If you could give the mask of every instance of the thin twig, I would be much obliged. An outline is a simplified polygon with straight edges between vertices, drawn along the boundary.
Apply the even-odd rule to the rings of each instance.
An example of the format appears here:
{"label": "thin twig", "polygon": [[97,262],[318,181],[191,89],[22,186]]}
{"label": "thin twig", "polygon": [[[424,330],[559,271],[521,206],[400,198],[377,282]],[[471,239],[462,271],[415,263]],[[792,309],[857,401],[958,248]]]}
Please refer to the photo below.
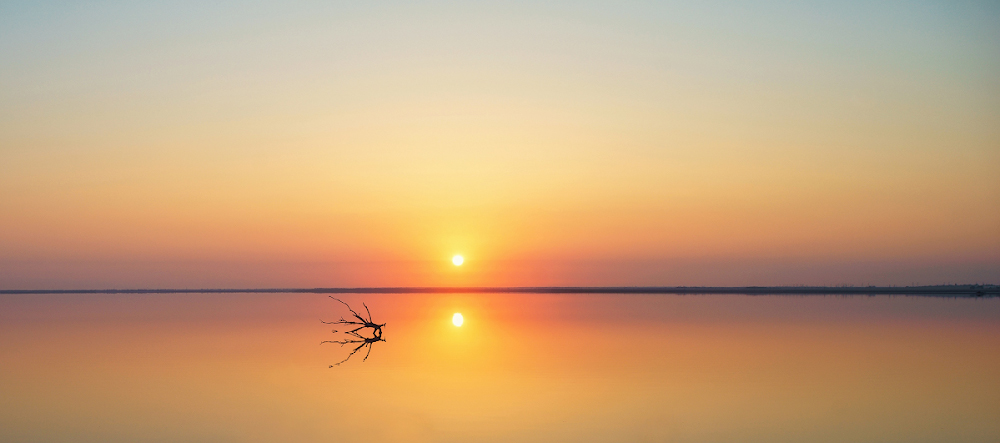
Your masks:
{"label": "thin twig", "polygon": [[[363,305],[368,315],[367,319],[362,316],[351,308],[347,303],[335,297],[331,296],[329,297],[345,305],[352,314],[358,321],[353,320],[348,320],[342,317],[339,320],[331,322],[320,320],[323,324],[337,324],[357,326],[358,327],[343,333],[355,338],[340,340],[332,340],[322,341],[321,344],[326,343],[336,343],[342,346],[349,344],[359,344],[348,355],[345,359],[333,365],[330,365],[331,368],[347,361],[356,353],[367,345],[368,349],[366,355],[362,361],[366,361],[371,351],[373,344],[384,340],[382,337],[382,328],[386,325],[374,323],[370,310],[364,302]],[[358,332],[367,329],[372,329],[372,336],[368,337],[360,334]],[[339,332],[334,328],[333,333]]]}

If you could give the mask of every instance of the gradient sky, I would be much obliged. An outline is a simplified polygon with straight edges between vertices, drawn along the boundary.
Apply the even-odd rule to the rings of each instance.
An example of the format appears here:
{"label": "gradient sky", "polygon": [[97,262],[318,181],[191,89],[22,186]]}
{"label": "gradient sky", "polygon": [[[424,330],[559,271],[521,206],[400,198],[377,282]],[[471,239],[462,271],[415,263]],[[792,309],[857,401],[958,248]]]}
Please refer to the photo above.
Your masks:
{"label": "gradient sky", "polygon": [[[5,2],[0,5],[0,288],[414,285],[534,285],[895,284],[1000,281],[1000,7],[994,2],[698,2],[694,5],[668,2],[305,2],[172,2]],[[449,264],[456,252],[468,259],[461,269]]]}

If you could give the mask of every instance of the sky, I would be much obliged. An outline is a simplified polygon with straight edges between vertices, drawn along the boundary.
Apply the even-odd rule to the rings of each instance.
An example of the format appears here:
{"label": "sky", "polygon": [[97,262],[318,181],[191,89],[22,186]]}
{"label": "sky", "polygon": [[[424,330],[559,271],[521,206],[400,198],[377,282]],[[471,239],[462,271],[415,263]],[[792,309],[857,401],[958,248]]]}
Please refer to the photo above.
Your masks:
{"label": "sky", "polygon": [[[994,2],[495,2],[7,2],[0,3],[0,289],[149,287],[515,285],[712,285],[1000,283],[1000,6]],[[455,253],[467,259],[461,268],[450,264]]]}

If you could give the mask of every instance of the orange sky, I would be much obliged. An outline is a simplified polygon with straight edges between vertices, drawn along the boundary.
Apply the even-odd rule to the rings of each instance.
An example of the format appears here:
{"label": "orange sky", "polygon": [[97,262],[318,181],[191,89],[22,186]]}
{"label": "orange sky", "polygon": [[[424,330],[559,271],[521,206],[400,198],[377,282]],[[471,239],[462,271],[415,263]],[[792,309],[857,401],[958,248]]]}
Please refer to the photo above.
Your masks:
{"label": "orange sky", "polygon": [[[823,10],[755,9],[745,22],[731,19],[750,12],[629,4],[613,10],[553,3],[546,6],[389,8],[333,6],[299,10],[208,6],[193,16],[165,6],[47,11],[12,5],[0,22],[0,175],[0,288],[110,286],[548,284],[908,284],[1000,280],[1000,104],[998,41],[990,9],[907,10],[907,15],[854,3]],[[447,262],[455,252],[467,256],[468,265],[456,270]]]}

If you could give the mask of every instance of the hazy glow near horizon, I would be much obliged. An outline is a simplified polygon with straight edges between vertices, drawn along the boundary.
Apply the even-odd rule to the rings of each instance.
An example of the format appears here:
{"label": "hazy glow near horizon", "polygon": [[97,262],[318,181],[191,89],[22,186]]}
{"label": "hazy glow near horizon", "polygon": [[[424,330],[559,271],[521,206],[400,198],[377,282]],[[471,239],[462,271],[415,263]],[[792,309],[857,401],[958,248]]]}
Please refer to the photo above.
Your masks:
{"label": "hazy glow near horizon", "polygon": [[[831,2],[789,5],[781,2],[559,2],[378,4],[367,2],[289,4],[263,1],[251,7],[222,3],[81,3],[57,7],[35,2],[3,2],[0,17],[0,288],[119,287],[530,285],[909,284],[1000,280],[1000,131],[1000,37],[996,2],[930,3]],[[458,273],[441,258],[457,250],[476,259]]]}

